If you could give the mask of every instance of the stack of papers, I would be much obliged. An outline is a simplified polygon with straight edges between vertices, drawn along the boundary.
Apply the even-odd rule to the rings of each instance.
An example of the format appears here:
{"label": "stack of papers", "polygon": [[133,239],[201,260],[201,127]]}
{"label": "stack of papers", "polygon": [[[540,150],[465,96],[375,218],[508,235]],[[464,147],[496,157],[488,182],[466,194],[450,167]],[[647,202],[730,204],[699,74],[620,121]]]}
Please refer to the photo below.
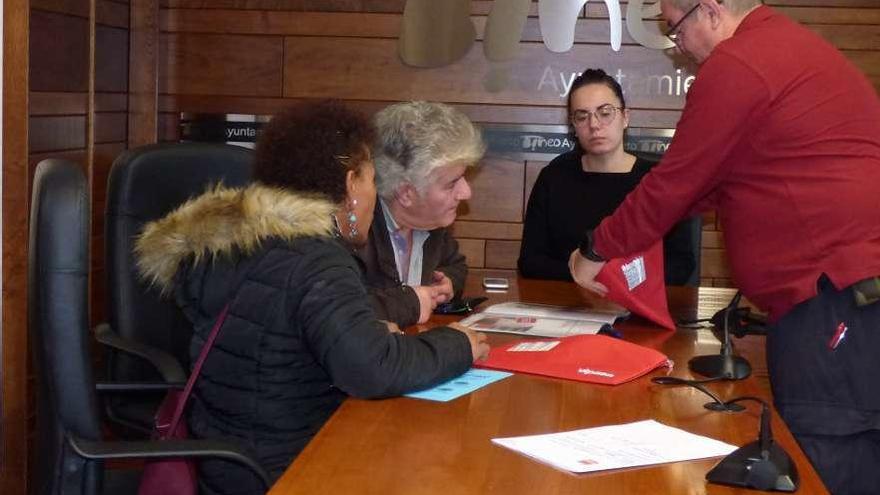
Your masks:
{"label": "stack of papers", "polygon": [[550,434],[493,439],[495,443],[557,468],[576,473],[625,468],[722,456],[732,453],[737,447],[709,438],[697,435],[650,420],[639,422]]}
{"label": "stack of papers", "polygon": [[516,302],[508,302],[490,306],[480,313],[474,314],[460,322],[464,325],[476,331],[511,333],[527,336],[537,336],[558,338],[572,335],[597,334],[603,326],[615,323],[617,318],[628,315],[626,311],[613,309],[601,310]]}

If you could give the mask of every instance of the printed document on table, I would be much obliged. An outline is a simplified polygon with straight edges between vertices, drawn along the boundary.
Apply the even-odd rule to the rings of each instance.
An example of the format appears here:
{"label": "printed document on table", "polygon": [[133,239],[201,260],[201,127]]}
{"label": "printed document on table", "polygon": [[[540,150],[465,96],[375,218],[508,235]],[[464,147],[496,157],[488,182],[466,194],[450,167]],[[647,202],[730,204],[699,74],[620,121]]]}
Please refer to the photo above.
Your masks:
{"label": "printed document on table", "polygon": [[598,333],[603,326],[612,324],[617,318],[626,314],[626,310],[620,311],[612,309],[600,310],[515,302],[508,302],[490,306],[482,312],[473,315],[461,321],[462,324],[478,331],[512,333],[521,335],[559,338],[573,335]]}
{"label": "printed document on table", "polygon": [[544,317],[516,316],[504,316],[485,313],[479,313],[461,321],[462,324],[476,331],[489,332],[512,333],[527,336],[534,336],[558,338],[574,335],[585,334],[597,334],[603,326],[608,325],[607,323],[584,320],[569,320]]}
{"label": "printed document on table", "polygon": [[732,452],[738,447],[706,437],[697,435],[650,420],[633,423],[585,429],[551,434],[492,439],[492,442],[563,470],[579,473],[625,468],[722,456]]}

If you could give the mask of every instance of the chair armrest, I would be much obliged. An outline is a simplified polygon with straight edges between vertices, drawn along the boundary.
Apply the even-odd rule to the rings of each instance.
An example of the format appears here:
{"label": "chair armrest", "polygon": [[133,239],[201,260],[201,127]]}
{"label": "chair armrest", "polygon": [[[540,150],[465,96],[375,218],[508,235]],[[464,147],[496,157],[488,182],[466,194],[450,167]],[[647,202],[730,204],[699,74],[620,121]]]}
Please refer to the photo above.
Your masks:
{"label": "chair armrest", "polygon": [[238,463],[248,468],[258,476],[267,490],[271,485],[268,475],[262,467],[251,457],[235,444],[222,441],[194,439],[178,440],[126,441],[93,441],[77,438],[69,434],[66,439],[75,452],[83,458],[96,460],[117,459],[142,459],[189,458],[207,457],[218,458]]}
{"label": "chair armrest", "polygon": [[170,354],[162,350],[149,345],[122,338],[112,330],[108,324],[102,323],[97,326],[94,331],[95,337],[98,342],[113,348],[139,357],[151,363],[167,382],[186,382],[188,376],[178,361]]}
{"label": "chair armrest", "polygon": [[166,391],[172,389],[184,389],[186,382],[176,382],[172,383],[166,382],[98,382],[96,385],[96,391],[101,392],[132,392],[155,391]]}

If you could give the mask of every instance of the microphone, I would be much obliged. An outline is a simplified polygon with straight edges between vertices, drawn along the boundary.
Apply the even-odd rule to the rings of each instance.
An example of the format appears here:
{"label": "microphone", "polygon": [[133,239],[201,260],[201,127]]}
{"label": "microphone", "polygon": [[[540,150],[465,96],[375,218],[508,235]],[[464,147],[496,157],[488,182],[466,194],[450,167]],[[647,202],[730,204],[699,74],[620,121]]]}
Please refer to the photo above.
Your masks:
{"label": "microphone", "polygon": [[730,320],[737,315],[735,309],[738,305],[741,298],[741,292],[738,291],[724,311],[722,344],[720,354],[697,356],[691,359],[688,363],[689,369],[694,373],[713,378],[729,380],[739,380],[747,378],[751,373],[751,365],[744,357],[734,355],[730,337]]}
{"label": "microphone", "polygon": [[668,376],[652,377],[652,382],[662,385],[683,385],[692,387],[709,396],[714,401],[704,404],[704,408],[714,411],[727,412],[739,412],[745,410],[745,407],[735,402],[727,402],[723,401],[716,395],[704,386],[703,383],[707,383],[719,380],[719,378],[712,378],[704,380],[691,380]]}
{"label": "microphone", "polygon": [[770,422],[770,411],[766,402],[756,397],[746,396],[730,400],[725,404],[733,404],[743,401],[755,401],[762,405],[758,440],[741,447],[725,457],[707,473],[706,478],[709,482],[724,485],[745,487],[759,490],[793,492],[797,490],[799,483],[798,471],[789,454],[773,440]]}

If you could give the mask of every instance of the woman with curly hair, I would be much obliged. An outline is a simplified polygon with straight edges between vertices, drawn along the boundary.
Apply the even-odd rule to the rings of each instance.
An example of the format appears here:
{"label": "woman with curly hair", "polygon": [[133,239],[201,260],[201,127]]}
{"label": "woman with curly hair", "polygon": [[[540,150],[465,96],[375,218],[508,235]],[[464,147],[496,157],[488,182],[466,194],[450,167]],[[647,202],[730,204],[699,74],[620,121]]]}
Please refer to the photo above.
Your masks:
{"label": "woman with curly hair", "polygon": [[[488,351],[484,337],[460,327],[440,327],[412,336],[392,331],[375,317],[351,249],[366,242],[376,201],[373,166],[369,148],[374,132],[363,116],[334,101],[300,103],[276,116],[266,127],[257,146],[253,185],[242,189],[215,188],[181,206],[165,218],[148,225],[137,244],[138,263],[143,276],[173,296],[195,327],[190,356],[197,357],[222,309],[228,305],[228,314],[198,378],[190,407],[189,426],[195,437],[233,440],[249,451],[276,480],[348,395],[366,398],[388,397],[431,386],[465,372],[474,360]],[[248,470],[225,461],[207,460],[200,464],[200,480],[207,493],[240,494],[262,493],[262,486]]]}

